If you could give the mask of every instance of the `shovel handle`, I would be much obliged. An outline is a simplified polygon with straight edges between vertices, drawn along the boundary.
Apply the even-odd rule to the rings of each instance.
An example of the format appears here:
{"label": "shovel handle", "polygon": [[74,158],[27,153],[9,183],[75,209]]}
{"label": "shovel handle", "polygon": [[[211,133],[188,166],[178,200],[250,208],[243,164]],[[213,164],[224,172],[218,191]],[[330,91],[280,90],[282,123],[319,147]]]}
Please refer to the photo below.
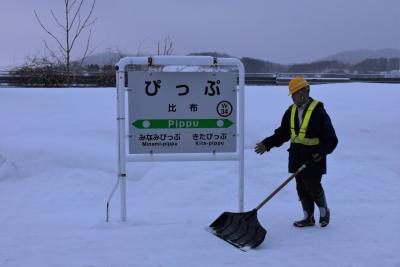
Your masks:
{"label": "shovel handle", "polygon": [[266,204],[269,200],[273,198],[276,193],[277,193],[284,187],[296,176],[306,168],[309,162],[306,162],[294,173],[290,176],[277,188],[264,200],[254,209],[258,210]]}

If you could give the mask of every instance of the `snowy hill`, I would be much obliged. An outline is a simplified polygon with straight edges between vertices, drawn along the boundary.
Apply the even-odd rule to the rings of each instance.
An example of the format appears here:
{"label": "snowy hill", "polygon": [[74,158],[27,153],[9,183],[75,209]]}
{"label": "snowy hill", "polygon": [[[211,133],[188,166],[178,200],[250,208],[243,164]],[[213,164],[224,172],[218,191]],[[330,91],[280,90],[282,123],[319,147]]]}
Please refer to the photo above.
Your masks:
{"label": "snowy hill", "polygon": [[[317,226],[304,229],[293,228],[292,221],[303,216],[293,181],[259,211],[259,221],[268,231],[266,239],[258,249],[243,253],[203,230],[224,211],[237,211],[237,162],[181,162],[129,163],[127,172],[128,186],[127,223],[120,222],[119,193],[115,195],[111,203],[111,223],[105,223],[105,203],[117,179],[116,138],[116,106],[115,89],[94,88],[90,89],[66,88],[62,89],[0,88],[0,166],[0,266],[9,267],[25,266],[36,267],[49,266],[144,267],[167,266],[175,267],[266,266],[371,266],[400,266],[400,232],[397,227],[400,216],[400,127],[398,115],[400,111],[400,91],[398,85],[349,83],[311,86],[312,97],[324,102],[335,127],[340,142],[335,152],[328,157],[328,173],[323,180],[332,215],[331,224],[325,228]],[[254,144],[271,133],[280,122],[282,114],[291,103],[286,87],[268,86],[246,86],[245,91],[245,211],[254,208],[287,177],[287,144],[262,156],[253,153]]]}
{"label": "snowy hill", "polygon": [[118,52],[108,51],[105,52],[93,54],[87,57],[84,62],[85,65],[97,65],[101,66],[106,65],[113,65],[117,63],[122,57],[129,56]]}
{"label": "snowy hill", "polygon": [[335,60],[340,61],[344,63],[356,64],[361,62],[362,61],[367,59],[386,58],[400,58],[400,49],[389,49],[373,50],[362,49],[358,50],[354,50],[341,52],[331,56],[321,59],[322,60]]}

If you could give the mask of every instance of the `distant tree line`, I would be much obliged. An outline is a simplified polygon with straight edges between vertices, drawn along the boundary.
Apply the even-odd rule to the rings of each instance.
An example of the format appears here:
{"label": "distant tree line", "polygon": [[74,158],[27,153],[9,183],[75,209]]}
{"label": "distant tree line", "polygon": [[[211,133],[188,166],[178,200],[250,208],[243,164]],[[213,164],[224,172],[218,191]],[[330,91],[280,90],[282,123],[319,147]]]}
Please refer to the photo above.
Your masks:
{"label": "distant tree line", "polygon": [[[89,86],[108,87],[115,86],[115,73],[114,62],[104,65],[93,64],[83,65],[78,62],[72,62],[67,71],[67,66],[59,62],[52,61],[45,58],[28,58],[24,65],[14,68],[10,73],[12,76],[11,83],[16,86],[39,87]],[[348,64],[333,60],[310,62],[312,63],[284,65],[249,57],[243,57],[241,60],[245,67],[246,73],[314,73],[341,74],[368,74],[387,73],[400,70],[400,58],[388,58],[368,59],[356,64]],[[221,57],[232,57],[226,53],[210,52],[203,52],[201,53],[193,53],[189,55]],[[136,69],[141,69],[137,66]]]}
{"label": "distant tree line", "polygon": [[309,72],[313,73],[317,72],[324,73],[346,73],[369,74],[373,74],[384,72],[388,72],[400,69],[400,58],[379,58],[375,59],[367,59],[356,64],[347,64],[337,61],[319,61],[311,63],[303,64],[296,64],[288,66],[287,72],[293,73],[294,72]]}
{"label": "distant tree line", "polygon": [[[309,63],[284,65],[249,57],[243,57],[241,60],[245,67],[247,73],[349,73],[368,74],[400,70],[400,58],[387,58],[367,59],[356,64],[347,64],[339,61],[333,60],[318,61]],[[210,52],[205,52],[203,53],[193,53],[189,55],[206,55],[216,57],[232,57],[229,55],[224,53]]]}

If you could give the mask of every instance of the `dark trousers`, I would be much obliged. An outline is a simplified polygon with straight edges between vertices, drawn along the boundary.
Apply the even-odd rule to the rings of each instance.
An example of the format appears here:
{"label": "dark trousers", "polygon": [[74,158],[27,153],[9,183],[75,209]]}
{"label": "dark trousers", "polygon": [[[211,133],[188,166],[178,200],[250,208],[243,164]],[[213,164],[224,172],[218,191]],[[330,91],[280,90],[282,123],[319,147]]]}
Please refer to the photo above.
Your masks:
{"label": "dark trousers", "polygon": [[301,173],[296,176],[296,187],[299,198],[303,205],[303,209],[312,214],[314,211],[314,202],[320,207],[325,207],[326,203],[324,191],[321,183],[322,175],[312,175]]}

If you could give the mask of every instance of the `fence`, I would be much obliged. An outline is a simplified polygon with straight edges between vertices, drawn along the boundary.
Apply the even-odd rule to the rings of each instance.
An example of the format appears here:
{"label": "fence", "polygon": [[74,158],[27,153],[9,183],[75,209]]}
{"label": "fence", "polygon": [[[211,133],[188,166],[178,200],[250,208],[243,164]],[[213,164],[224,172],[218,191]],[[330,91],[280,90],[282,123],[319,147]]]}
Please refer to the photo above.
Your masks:
{"label": "fence", "polygon": [[[115,71],[105,72],[94,72],[74,73],[68,78],[64,72],[56,72],[49,75],[41,73],[35,75],[29,74],[22,74],[10,71],[0,71],[0,86],[17,87],[64,87],[68,86],[73,87],[115,87]],[[311,84],[330,83],[364,82],[379,83],[400,83],[400,75],[394,76],[390,76],[383,74],[346,74],[324,73],[245,73],[245,85],[287,85],[291,78],[295,76],[304,76]]]}
{"label": "fence", "polygon": [[0,86],[23,87],[64,87],[68,86],[75,87],[110,87],[115,86],[115,71],[105,72],[87,72],[66,74],[66,72],[56,71],[47,73],[43,72],[31,73],[25,73],[10,71],[0,71]]}
{"label": "fence", "polygon": [[400,75],[393,77],[388,77],[388,75],[382,74],[346,74],[324,73],[245,73],[245,83],[248,85],[287,85],[292,78],[296,76],[301,76],[306,78],[311,84],[332,83],[362,82],[381,83],[400,83]]}

